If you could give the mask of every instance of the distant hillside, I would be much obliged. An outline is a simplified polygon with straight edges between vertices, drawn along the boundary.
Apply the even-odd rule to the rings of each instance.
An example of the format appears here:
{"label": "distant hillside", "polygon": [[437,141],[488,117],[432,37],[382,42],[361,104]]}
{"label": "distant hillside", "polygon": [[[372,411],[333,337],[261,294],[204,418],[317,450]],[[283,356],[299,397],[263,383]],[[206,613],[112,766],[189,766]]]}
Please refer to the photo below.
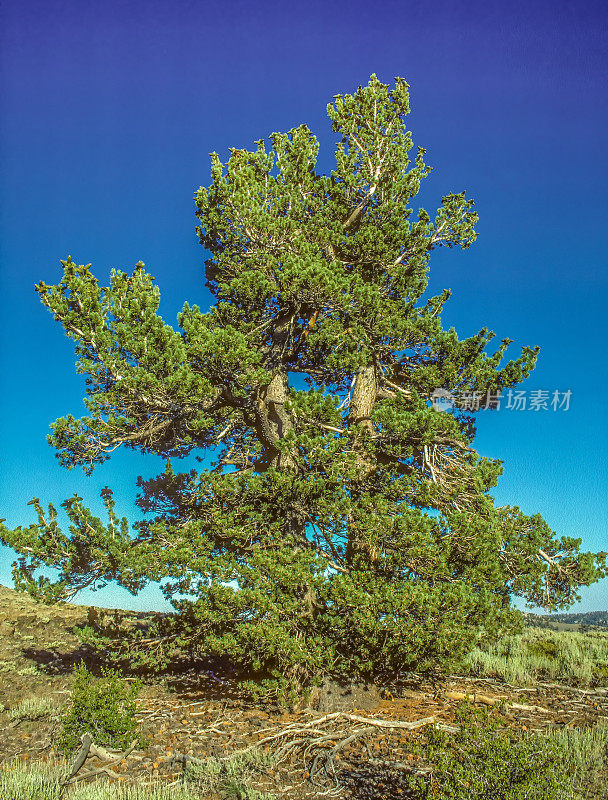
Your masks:
{"label": "distant hillside", "polygon": [[528,624],[559,629],[577,629],[581,627],[608,628],[608,611],[594,611],[596,612],[576,613],[563,613],[542,615],[530,614],[525,614],[526,620]]}

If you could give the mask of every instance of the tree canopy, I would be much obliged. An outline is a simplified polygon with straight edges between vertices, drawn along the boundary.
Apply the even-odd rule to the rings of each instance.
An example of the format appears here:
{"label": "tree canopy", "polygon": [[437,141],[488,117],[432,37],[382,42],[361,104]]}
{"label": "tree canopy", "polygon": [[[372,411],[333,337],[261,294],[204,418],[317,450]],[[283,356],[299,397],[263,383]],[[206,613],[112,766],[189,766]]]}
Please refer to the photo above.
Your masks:
{"label": "tree canopy", "polygon": [[[518,507],[497,507],[490,493],[502,471],[501,461],[480,457],[473,447],[475,415],[458,408],[439,412],[431,402],[434,390],[479,393],[491,413],[500,392],[523,381],[534,368],[539,348],[524,347],[517,358],[506,360],[509,338],[489,352],[494,333],[486,328],[466,339],[443,327],[440,316],[450,290],[424,300],[432,251],[439,247],[470,247],[478,218],[466,193],[446,194],[434,216],[410,206],[429,170],[422,147],[415,151],[404,121],[409,111],[409,85],[400,77],[392,90],[374,75],[351,95],[336,95],[326,109],[337,137],[334,170],[327,176],[316,171],[319,142],[305,124],[258,141],[253,151],[232,149],[226,165],[211,154],[211,184],[195,193],[199,240],[206,250],[205,275],[215,302],[207,312],[186,303],[174,328],[158,315],[160,291],[140,261],[131,273],[112,270],[109,286],[101,287],[91,268],[66,259],[58,285],[37,284],[40,298],[76,345],[77,371],[85,376],[87,416],[58,418],[49,437],[62,465],[90,472],[121,446],[166,457],[167,469],[153,480],[139,480],[142,519],[131,524],[117,516],[110,488],[103,491],[107,520],[96,518],[76,495],[62,504],[70,523],[62,530],[55,507],[33,500],[39,523],[15,529],[0,527],[0,539],[22,554],[14,569],[17,586],[46,599],[67,599],[86,586],[99,587],[113,580],[135,593],[151,581],[163,581],[177,613],[159,622],[156,633],[89,631],[90,640],[152,667],[182,653],[228,656],[253,675],[299,688],[322,674],[359,675],[454,664],[480,636],[492,636],[519,623],[510,601],[515,594],[552,610],[572,603],[579,588],[605,575],[605,555],[580,552],[581,540],[557,536],[539,515],[527,516]],[[175,472],[175,460],[195,452],[207,458],[206,469]],[[34,577],[41,564],[59,570],[56,579]]]}

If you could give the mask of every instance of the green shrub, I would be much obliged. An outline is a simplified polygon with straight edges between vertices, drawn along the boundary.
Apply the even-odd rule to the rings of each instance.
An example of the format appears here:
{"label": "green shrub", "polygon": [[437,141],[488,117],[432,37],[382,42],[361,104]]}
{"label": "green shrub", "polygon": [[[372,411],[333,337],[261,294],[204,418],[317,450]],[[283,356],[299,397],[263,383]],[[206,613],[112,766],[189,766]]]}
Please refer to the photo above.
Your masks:
{"label": "green shrub", "polygon": [[558,657],[560,649],[557,641],[549,638],[540,638],[531,642],[527,643],[527,649],[531,655],[553,659]]}
{"label": "green shrub", "polygon": [[64,718],[58,744],[58,750],[67,755],[73,753],[80,745],[81,736],[86,732],[90,733],[95,743],[100,745],[118,749],[125,748],[135,739],[142,743],[141,736],[135,736],[137,725],[135,717],[135,698],[141,689],[142,683],[138,680],[127,684],[121,677],[117,669],[102,669],[102,676],[96,679],[82,661],[76,668],[72,698],[72,706]]}
{"label": "green shrub", "polygon": [[419,800],[538,800],[565,800],[575,797],[560,747],[548,737],[523,734],[503,729],[504,720],[486,709],[476,710],[464,702],[456,713],[459,730],[454,735],[432,727],[427,730],[426,743],[413,749],[433,766],[430,776],[409,778]]}

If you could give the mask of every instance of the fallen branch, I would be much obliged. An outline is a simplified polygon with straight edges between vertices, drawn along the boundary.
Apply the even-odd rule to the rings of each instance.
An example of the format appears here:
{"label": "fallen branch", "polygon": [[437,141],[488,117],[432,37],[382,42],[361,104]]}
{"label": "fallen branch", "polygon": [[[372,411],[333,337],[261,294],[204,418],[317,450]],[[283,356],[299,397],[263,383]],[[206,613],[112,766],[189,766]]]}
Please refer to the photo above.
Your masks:
{"label": "fallen branch", "polygon": [[569,692],[590,696],[602,696],[608,694],[608,687],[598,687],[590,689],[585,689],[561,684],[541,682],[537,682],[536,685],[545,688],[553,688]]}
{"label": "fallen branch", "polygon": [[419,775],[427,775],[433,772],[433,768],[429,766],[423,767],[419,767],[409,763],[395,761],[376,758],[367,759],[367,763],[374,766],[378,766],[396,771],[411,773]]}
{"label": "fallen branch", "polygon": [[489,706],[495,705],[507,699],[505,696],[499,697],[491,697],[487,695],[476,693],[466,693],[454,691],[446,691],[445,694],[446,699],[460,701],[468,700],[474,703],[480,703]]}
{"label": "fallen branch", "polygon": [[507,708],[522,711],[536,712],[547,713],[552,713],[549,709],[536,705],[528,705],[512,703],[508,704]]}
{"label": "fallen branch", "polygon": [[[476,693],[467,693],[452,691],[448,691],[444,693],[447,699],[460,701],[469,700],[474,703],[478,703],[490,706],[498,704],[509,699],[505,696],[493,697],[487,695]],[[515,703],[506,703],[506,708],[523,711],[550,713],[549,709],[536,705],[526,705]]]}
{"label": "fallen branch", "polygon": [[[119,776],[110,768],[115,766],[128,757],[136,747],[137,740],[134,740],[124,752],[117,752],[109,751],[102,747],[94,744],[91,734],[87,732],[81,738],[81,747],[75,757],[69,773],[62,783],[62,789],[71,784],[104,773],[116,780]],[[82,774],[78,774],[89,757],[95,757],[103,761],[109,761],[109,763],[93,769],[88,772]]]}

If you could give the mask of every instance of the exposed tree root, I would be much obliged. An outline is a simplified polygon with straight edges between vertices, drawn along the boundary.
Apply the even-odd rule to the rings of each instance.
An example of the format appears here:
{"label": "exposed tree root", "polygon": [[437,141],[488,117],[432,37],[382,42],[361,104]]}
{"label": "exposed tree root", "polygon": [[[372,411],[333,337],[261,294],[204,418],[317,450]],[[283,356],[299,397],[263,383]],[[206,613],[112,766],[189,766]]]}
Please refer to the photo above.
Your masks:
{"label": "exposed tree root", "polygon": [[[319,784],[319,777],[323,775],[337,783],[336,760],[339,753],[355,742],[362,742],[366,748],[371,762],[371,752],[366,738],[380,729],[414,730],[436,722],[436,716],[427,717],[411,722],[386,720],[340,712],[334,712],[314,719],[307,723],[293,722],[280,729],[265,729],[274,731],[245,748],[234,752],[220,760],[227,760],[261,747],[276,747],[274,754],[277,763],[294,756],[301,756],[305,762],[309,781],[314,784]],[[174,753],[172,760],[185,766],[189,763],[202,763],[200,759],[179,753]],[[411,765],[399,762],[399,770],[421,773],[426,772]],[[394,766],[393,762],[384,762],[375,758],[374,762]],[[440,726],[449,730],[456,730],[448,726]]]}

